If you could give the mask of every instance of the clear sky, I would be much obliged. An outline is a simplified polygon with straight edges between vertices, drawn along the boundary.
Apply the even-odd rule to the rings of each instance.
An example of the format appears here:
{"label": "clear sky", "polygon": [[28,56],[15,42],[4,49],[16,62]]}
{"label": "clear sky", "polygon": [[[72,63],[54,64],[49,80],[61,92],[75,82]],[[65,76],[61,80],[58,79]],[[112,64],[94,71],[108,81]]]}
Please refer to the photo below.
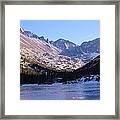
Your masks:
{"label": "clear sky", "polygon": [[96,38],[100,37],[100,24],[99,20],[21,20],[20,22],[20,26],[25,30],[31,31],[39,36],[43,36],[48,39],[54,41],[60,38],[66,39],[79,45],[84,41],[87,41],[92,40]]}

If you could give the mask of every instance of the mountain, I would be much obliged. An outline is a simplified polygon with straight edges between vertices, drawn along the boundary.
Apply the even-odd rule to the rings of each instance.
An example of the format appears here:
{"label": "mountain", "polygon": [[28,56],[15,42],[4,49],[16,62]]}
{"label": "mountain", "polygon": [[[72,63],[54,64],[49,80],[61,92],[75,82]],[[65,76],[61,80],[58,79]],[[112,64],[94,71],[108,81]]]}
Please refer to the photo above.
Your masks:
{"label": "mountain", "polygon": [[63,56],[67,56],[71,58],[78,58],[82,60],[82,61],[86,63],[87,62],[88,62],[95,57],[100,54],[100,38],[97,38],[93,40],[87,42],[83,42],[80,46],[75,44],[76,43],[71,42],[68,40],[63,39],[61,38],[55,41],[49,41],[47,37],[47,39],[44,38],[44,36],[39,37],[39,36],[35,34],[30,31],[27,31],[22,28],[20,28],[20,33],[30,38],[32,38],[37,39],[44,42],[49,43],[50,46],[52,46],[52,45],[58,49],[59,49],[60,53],[59,54]]}
{"label": "mountain", "polygon": [[20,33],[21,33],[26,36],[28,37],[37,39],[47,42],[47,41],[43,36],[39,37],[39,36],[35,34],[30,31],[27,31],[22,28],[20,28]]}
{"label": "mountain", "polygon": [[66,49],[70,49],[76,47],[76,44],[73,43],[67,40],[63,39],[59,39],[57,40],[52,44],[63,51],[68,50]]}
{"label": "mountain", "polygon": [[91,60],[91,61],[80,68],[77,69],[72,72],[68,72],[61,74],[58,75],[59,78],[63,78],[61,80],[61,82],[65,82],[66,83],[68,81],[74,81],[81,80],[81,78],[85,78],[84,83],[86,81],[90,81],[91,79],[92,77],[92,79],[95,78],[97,82],[98,81],[101,79],[99,79],[100,75],[100,55],[98,55],[98,56]]}
{"label": "mountain", "polygon": [[80,48],[83,52],[88,53],[100,53],[100,38],[97,38],[91,41],[85,42],[83,42],[80,46]]}
{"label": "mountain", "polygon": [[91,41],[85,42],[84,42],[79,46],[67,40],[61,39],[56,40],[58,41],[49,41],[48,38],[46,39],[42,36],[40,37],[30,31],[27,31],[22,28],[20,28],[20,56],[21,54],[20,63],[20,74],[21,84],[32,83],[30,84],[37,83],[39,84],[44,83],[64,82],[71,80],[74,80],[82,77],[83,76],[91,74],[93,75],[95,74],[99,74],[99,72],[100,56],[96,57],[99,53],[99,38]]}
{"label": "mountain", "polygon": [[63,55],[68,56],[72,58],[79,58],[83,60],[84,62],[88,62],[95,57],[100,54],[100,38],[96,38],[96,39],[86,42],[83,42],[80,46],[73,43],[67,40],[61,39],[59,39],[54,42],[53,41],[53,45],[60,49],[61,49],[61,53],[59,54]]}
{"label": "mountain", "polygon": [[20,29],[20,48],[21,60],[20,58],[21,73],[25,72],[30,73],[35,73],[37,74],[36,70],[34,70],[31,66],[34,64],[36,64],[44,68],[51,69],[49,70],[64,71],[72,71],[79,68],[84,65],[84,62],[80,59],[72,59],[68,56],[60,55],[61,51],[60,49],[56,47],[47,40],[44,39],[44,37],[40,37],[36,35],[29,31],[25,31],[24,29]]}

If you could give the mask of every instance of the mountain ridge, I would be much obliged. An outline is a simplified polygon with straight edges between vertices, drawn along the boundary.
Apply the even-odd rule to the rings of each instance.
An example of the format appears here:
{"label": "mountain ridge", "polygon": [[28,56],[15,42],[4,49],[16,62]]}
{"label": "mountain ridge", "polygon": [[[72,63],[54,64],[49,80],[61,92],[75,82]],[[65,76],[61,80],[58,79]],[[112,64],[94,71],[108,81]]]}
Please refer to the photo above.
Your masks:
{"label": "mountain ridge", "polygon": [[[44,38],[44,36],[39,37],[39,36],[29,31],[25,31],[25,30],[20,28],[20,56],[21,54],[20,63],[20,83],[23,84],[33,84],[35,83],[40,84],[44,83],[45,84],[51,84],[55,82],[65,82],[70,80],[74,80],[81,77],[81,75],[95,74],[99,74],[99,66],[100,58],[99,56],[97,62],[95,57],[97,56],[99,55],[99,48],[97,47],[97,43],[95,42],[90,42],[90,44],[89,45],[89,40],[87,43],[83,44],[82,43],[83,47],[87,48],[87,52],[85,51],[83,52],[79,46],[68,40],[60,39],[54,43],[53,41],[52,43],[47,39]],[[90,53],[91,47],[91,46],[95,46],[96,47],[92,53]],[[67,55],[70,54],[71,56]],[[95,56],[94,57],[90,57],[93,56]],[[55,47],[58,46],[60,47]]]}
{"label": "mountain ridge", "polygon": [[[21,36],[20,34],[21,42],[21,55],[24,54],[29,54],[28,57],[28,58],[32,58],[34,55],[34,62],[36,57],[38,61],[39,64],[39,61],[42,65],[44,63],[47,68],[51,67],[52,69],[61,70],[72,70],[77,69],[85,64],[94,58],[98,55],[99,55],[99,44],[100,38],[96,38],[96,39],[90,41],[84,42],[79,46],[74,43],[67,40],[61,38],[57,40],[52,43],[51,44],[47,37],[47,39],[46,40],[43,36],[39,37],[39,36],[29,31],[27,31],[22,28],[20,28],[20,30]],[[25,56],[27,55],[22,55]],[[93,49],[94,47],[94,51]]]}
{"label": "mountain ridge", "polygon": [[84,42],[80,45],[77,45],[74,43],[64,39],[63,38],[61,42],[60,40],[62,39],[59,39],[54,42],[53,41],[53,45],[62,50],[60,54],[63,55],[68,56],[72,58],[76,58],[75,57],[82,59],[84,61],[88,60],[88,61],[92,59],[98,55],[100,54],[100,38],[98,38],[88,41]]}
{"label": "mountain ridge", "polygon": [[27,71],[32,71],[32,69],[30,67],[31,64],[37,64],[41,66],[46,66],[44,67],[49,68],[58,71],[73,71],[73,70],[78,68],[84,65],[84,63],[80,60],[82,59],[71,59],[70,57],[62,55],[60,55],[61,50],[53,45],[54,44],[50,44],[48,41],[44,40],[40,40],[37,36],[37,38],[32,36],[31,38],[31,32],[26,32],[30,34],[28,36],[25,31],[21,31],[20,36],[20,47],[21,53],[20,51],[21,56],[21,60],[20,65],[21,63],[21,67],[22,71],[23,69]]}

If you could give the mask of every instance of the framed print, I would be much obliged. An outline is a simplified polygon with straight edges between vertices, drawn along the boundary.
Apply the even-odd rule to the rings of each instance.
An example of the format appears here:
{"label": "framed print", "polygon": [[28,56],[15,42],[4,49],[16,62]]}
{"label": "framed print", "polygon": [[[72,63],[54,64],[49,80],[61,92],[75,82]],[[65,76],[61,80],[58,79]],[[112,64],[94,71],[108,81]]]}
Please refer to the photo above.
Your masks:
{"label": "framed print", "polygon": [[73,119],[119,119],[119,79],[118,62],[119,53],[118,55],[119,47],[119,1],[80,1],[82,0],[74,1],[67,1],[5,1],[1,3],[2,12],[1,13],[1,79],[1,118],[6,119],[59,119],[57,118],[66,119],[64,118]]}

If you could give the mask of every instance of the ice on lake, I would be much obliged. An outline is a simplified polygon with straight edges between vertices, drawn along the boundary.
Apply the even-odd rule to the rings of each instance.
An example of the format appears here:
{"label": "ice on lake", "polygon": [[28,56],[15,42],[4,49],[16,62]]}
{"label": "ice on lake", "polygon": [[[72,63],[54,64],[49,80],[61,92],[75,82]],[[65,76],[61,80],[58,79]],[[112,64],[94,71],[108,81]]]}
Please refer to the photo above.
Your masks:
{"label": "ice on lake", "polygon": [[80,82],[74,83],[76,82],[69,83],[69,82],[66,84],[61,83],[47,84],[43,84],[39,85],[35,84],[24,85],[20,86],[20,99],[23,100],[99,100],[100,98],[100,82],[96,81],[89,81],[85,82]]}

